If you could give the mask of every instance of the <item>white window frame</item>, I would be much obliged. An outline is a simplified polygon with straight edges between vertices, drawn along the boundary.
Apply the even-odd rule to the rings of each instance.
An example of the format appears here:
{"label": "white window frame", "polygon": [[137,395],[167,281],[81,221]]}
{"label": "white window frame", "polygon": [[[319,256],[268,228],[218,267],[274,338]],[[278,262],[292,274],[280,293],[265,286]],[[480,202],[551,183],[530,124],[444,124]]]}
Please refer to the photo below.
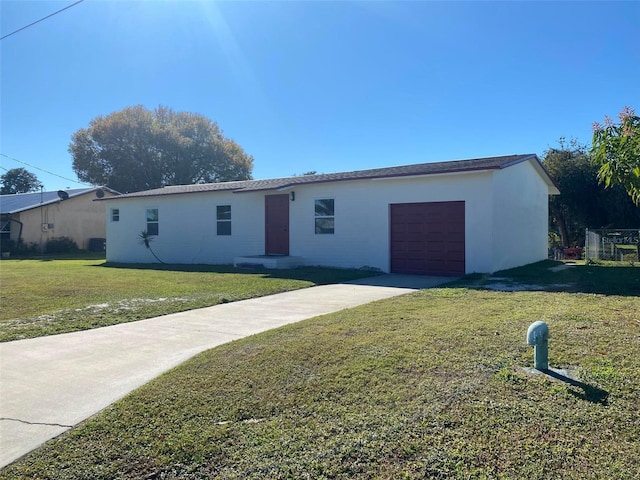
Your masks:
{"label": "white window frame", "polygon": [[[224,204],[222,205],[216,205],[216,236],[232,236],[232,204]],[[228,208],[228,212],[229,218],[220,218],[220,208]],[[220,233],[220,228],[224,224],[228,224],[228,233]]]}
{"label": "white window frame", "polygon": [[[323,197],[314,199],[314,231],[316,235],[335,235],[335,198],[329,197]],[[330,200],[332,203],[332,215],[319,215],[317,208],[319,202],[325,202]],[[322,231],[324,227],[319,227],[319,219],[321,223],[327,220],[331,220],[331,225],[332,225],[330,230],[325,228],[328,231]]]}
{"label": "white window frame", "polygon": [[[146,224],[146,230],[149,235],[158,236],[159,234],[159,208],[157,207],[150,207],[146,208],[145,216]],[[149,212],[155,210],[156,212],[156,220],[149,220]],[[155,224],[156,228],[155,227],[156,232],[152,234],[149,230],[149,226]]]}

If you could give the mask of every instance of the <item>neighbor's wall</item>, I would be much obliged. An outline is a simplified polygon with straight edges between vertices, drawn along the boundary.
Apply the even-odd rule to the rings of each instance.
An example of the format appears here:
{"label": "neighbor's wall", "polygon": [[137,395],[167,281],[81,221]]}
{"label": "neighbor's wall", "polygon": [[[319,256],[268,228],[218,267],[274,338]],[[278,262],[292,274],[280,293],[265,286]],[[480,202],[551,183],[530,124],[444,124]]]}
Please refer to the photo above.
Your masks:
{"label": "neighbor's wall", "polygon": [[[103,202],[95,202],[95,192],[88,193],[19,213],[17,219],[23,223],[22,240],[27,245],[34,243],[39,245],[41,251],[43,251],[48,240],[53,238],[66,237],[73,239],[79,248],[84,249],[89,248],[89,238],[106,238],[105,211]],[[15,223],[11,226],[12,230],[11,239],[18,240],[13,236],[18,234],[19,228]],[[104,191],[106,197],[114,196],[112,192]],[[42,224],[53,225],[53,227],[44,229]]]}
{"label": "neighbor's wall", "polygon": [[493,191],[494,214],[493,221],[493,262],[491,271],[497,271],[527,264],[546,259],[548,254],[548,204],[549,188],[531,163],[527,161],[494,172]]}

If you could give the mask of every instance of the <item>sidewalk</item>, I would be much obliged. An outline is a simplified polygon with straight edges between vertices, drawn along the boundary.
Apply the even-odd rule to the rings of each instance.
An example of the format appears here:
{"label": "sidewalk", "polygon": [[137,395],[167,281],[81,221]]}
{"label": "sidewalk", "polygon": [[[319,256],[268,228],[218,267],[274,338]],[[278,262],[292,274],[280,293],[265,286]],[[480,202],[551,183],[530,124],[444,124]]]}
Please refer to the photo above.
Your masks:
{"label": "sidewalk", "polygon": [[309,318],[404,294],[420,288],[432,287],[453,280],[445,277],[430,277],[386,275],[342,284],[321,286],[173,314],[145,320],[79,332],[4,343],[0,343],[0,469],[98,412],[140,386],[198,353],[224,343]]}

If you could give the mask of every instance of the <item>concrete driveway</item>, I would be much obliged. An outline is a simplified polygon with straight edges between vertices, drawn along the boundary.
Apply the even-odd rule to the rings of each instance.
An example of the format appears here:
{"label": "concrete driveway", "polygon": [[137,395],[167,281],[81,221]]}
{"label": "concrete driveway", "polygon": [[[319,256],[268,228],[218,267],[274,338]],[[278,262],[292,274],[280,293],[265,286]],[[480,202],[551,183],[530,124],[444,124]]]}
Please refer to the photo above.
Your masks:
{"label": "concrete driveway", "polygon": [[452,278],[393,275],[384,275],[342,284],[321,286],[168,315],[140,321],[79,332],[4,343],[0,343],[0,469],[105,408],[138,387],[200,352],[230,341],[316,316],[407,293],[417,289],[433,287],[453,280]]}

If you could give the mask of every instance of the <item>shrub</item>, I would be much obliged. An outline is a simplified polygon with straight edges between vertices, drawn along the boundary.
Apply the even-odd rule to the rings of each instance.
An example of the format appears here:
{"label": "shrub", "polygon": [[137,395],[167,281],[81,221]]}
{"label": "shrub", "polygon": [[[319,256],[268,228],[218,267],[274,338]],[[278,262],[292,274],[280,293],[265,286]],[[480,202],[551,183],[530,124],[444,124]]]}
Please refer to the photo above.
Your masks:
{"label": "shrub", "polygon": [[34,254],[40,252],[40,245],[36,242],[25,243],[21,238],[16,247],[16,253],[22,255],[27,255]]}
{"label": "shrub", "polygon": [[45,253],[71,253],[79,251],[78,247],[74,240],[68,237],[55,237],[48,240],[45,246]]}
{"label": "shrub", "polygon": [[16,249],[16,242],[12,240],[3,238],[0,238],[0,251],[5,252],[15,253]]}

